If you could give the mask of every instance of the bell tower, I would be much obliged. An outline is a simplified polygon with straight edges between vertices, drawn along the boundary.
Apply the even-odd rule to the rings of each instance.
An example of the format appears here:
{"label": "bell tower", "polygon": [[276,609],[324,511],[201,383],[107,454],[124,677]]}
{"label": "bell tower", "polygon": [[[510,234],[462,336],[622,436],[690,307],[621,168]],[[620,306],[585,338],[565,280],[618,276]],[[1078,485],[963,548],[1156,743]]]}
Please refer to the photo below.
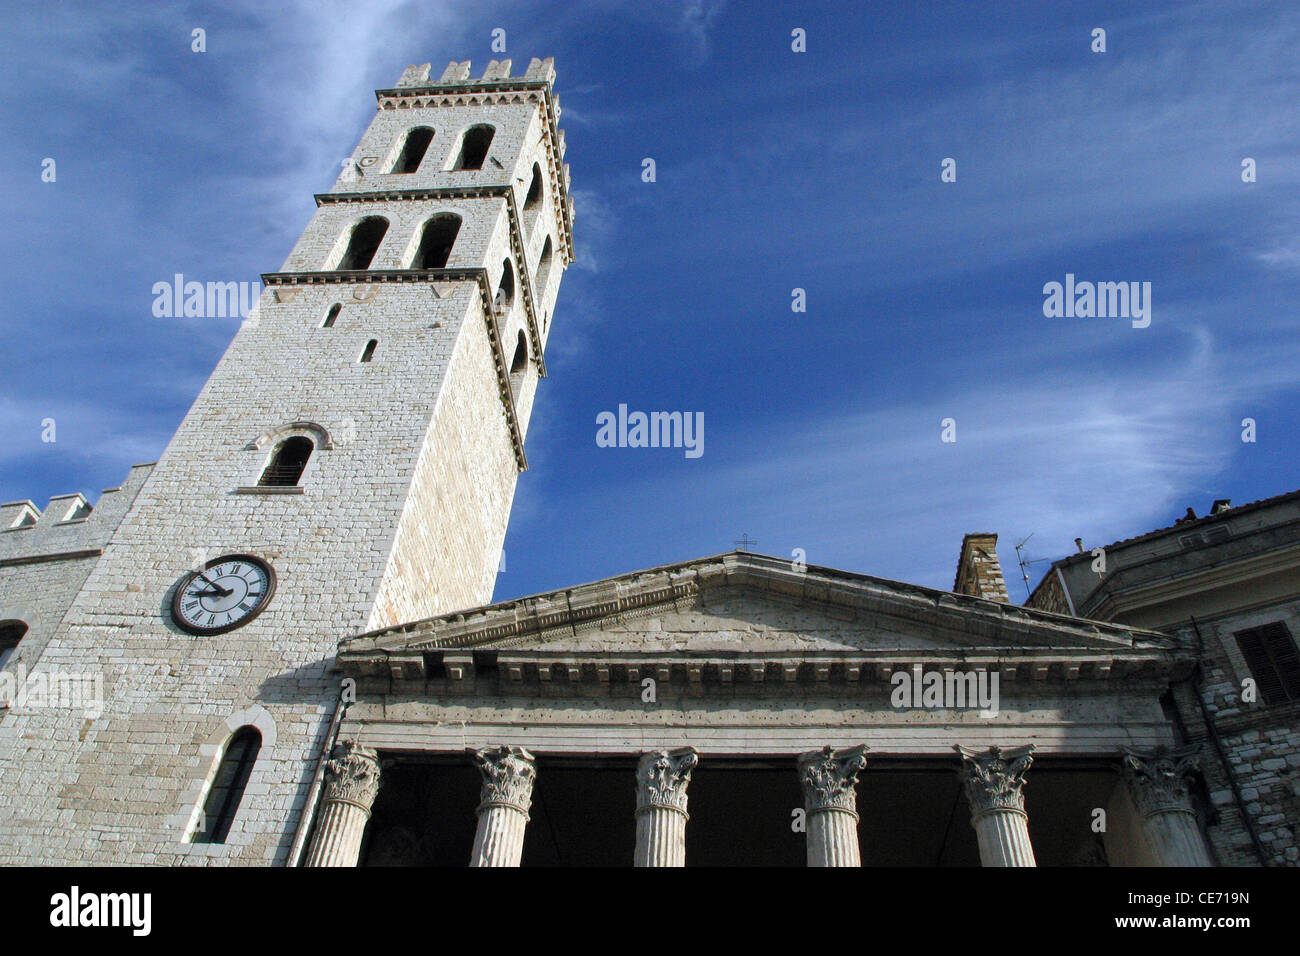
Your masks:
{"label": "bell tower", "polygon": [[[489,603],[518,475],[527,467],[524,444],[562,273],[573,258],[573,207],[552,61],[533,59],[523,77],[512,77],[510,60],[492,61],[476,80],[468,62],[453,63],[435,80],[426,65],[408,67],[394,88],[377,91],[377,113],[280,270],[263,276],[263,293],[132,502],[33,667],[90,670],[103,677],[104,713],[93,720],[66,709],[18,707],[0,715],[0,861],[9,862],[182,863],[194,855],[244,863],[284,863],[340,689],[331,667],[337,642],[348,635]],[[223,842],[211,842],[204,814],[232,740],[247,754],[247,789]]]}
{"label": "bell tower", "polygon": [[[261,319],[288,312],[309,328],[318,315],[330,327],[307,330],[347,373],[287,383],[298,396],[308,391],[383,456],[370,462],[399,460],[410,487],[387,489],[403,496],[366,626],[367,630],[490,602],[517,476],[526,466],[524,440],[539,379],[546,374],[545,347],[562,272],[573,258],[573,212],[552,60],[533,60],[523,78],[510,77],[511,60],[491,61],[479,79],[470,78],[470,62],[454,62],[433,82],[427,65],[407,68],[395,88],[378,91],[378,112],[330,192],[316,197],[318,210],[280,272],[264,276],[269,295]],[[393,425],[409,422],[426,432],[403,439]]]}

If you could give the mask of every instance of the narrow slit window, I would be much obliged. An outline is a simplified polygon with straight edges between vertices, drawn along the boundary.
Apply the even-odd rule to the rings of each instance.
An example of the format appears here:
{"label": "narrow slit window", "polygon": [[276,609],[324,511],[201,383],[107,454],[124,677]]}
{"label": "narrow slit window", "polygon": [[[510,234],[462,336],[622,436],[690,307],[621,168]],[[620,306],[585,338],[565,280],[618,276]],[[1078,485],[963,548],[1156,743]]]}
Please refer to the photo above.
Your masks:
{"label": "narrow slit window", "polygon": [[425,155],[434,135],[434,130],[427,127],[417,127],[407,133],[403,146],[395,162],[391,172],[399,174],[409,174],[417,171]]}
{"label": "narrow slit window", "polygon": [[336,321],[341,311],[342,306],[341,303],[335,303],[328,311],[321,324],[321,328],[330,328],[334,327]]}
{"label": "narrow slit window", "polygon": [[461,225],[461,218],[452,214],[441,214],[430,219],[424,226],[420,243],[412,264],[413,269],[433,269],[446,268]]}
{"label": "narrow slit window", "polygon": [[477,170],[481,169],[487,157],[488,151],[494,136],[494,128],[489,125],[476,125],[466,130],[462,137],[461,147],[456,161],[452,168],[456,170]]}
{"label": "narrow slit window", "polygon": [[192,840],[196,843],[224,844],[237,813],[261,745],[261,734],[255,727],[246,726],[239,729],[232,737],[226,748],[204,804],[201,823]]}
{"label": "narrow slit window", "polygon": [[314,448],[314,444],[310,439],[300,436],[293,436],[282,441],[277,447],[271,459],[258,482],[259,486],[268,487],[295,486],[299,484],[301,477]]}
{"label": "narrow slit window", "polygon": [[377,347],[377,339],[370,339],[367,343],[360,357],[359,362],[364,363],[371,362]]}
{"label": "narrow slit window", "polygon": [[387,230],[389,224],[387,220],[381,217],[368,217],[357,224],[352,233],[347,249],[338,266],[338,270],[364,270],[369,268]]}

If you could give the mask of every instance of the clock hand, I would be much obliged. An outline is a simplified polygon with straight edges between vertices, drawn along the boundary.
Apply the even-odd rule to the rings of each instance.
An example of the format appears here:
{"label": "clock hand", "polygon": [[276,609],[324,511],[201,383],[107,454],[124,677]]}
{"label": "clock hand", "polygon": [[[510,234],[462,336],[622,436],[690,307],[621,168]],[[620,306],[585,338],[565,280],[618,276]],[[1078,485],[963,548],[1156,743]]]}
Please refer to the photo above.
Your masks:
{"label": "clock hand", "polygon": [[222,588],[221,586],[209,580],[203,572],[199,572],[198,575],[199,579],[204,581],[205,584],[217,591],[218,595],[223,597],[228,596],[234,592],[231,590]]}

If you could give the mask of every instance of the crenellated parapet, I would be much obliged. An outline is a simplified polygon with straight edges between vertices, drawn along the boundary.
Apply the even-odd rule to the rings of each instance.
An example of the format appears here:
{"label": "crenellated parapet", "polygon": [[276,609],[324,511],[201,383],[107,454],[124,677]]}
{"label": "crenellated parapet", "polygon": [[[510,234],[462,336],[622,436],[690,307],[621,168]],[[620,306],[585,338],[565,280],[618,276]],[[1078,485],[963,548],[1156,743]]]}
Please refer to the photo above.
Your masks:
{"label": "crenellated parapet", "polygon": [[552,190],[558,200],[555,204],[562,240],[562,253],[569,263],[575,258],[572,233],[575,211],[570,191],[570,169],[564,161],[566,149],[565,135],[559,126],[561,114],[560,97],[552,90],[556,75],[553,58],[533,58],[521,77],[511,77],[512,60],[491,60],[477,79],[471,77],[471,61],[452,61],[436,81],[431,81],[431,64],[407,66],[394,88],[376,91],[380,111],[462,106],[477,107],[527,102],[536,104],[541,111],[547,134],[545,141]]}
{"label": "crenellated parapet", "polygon": [[43,511],[28,499],[0,504],[0,565],[25,563],[95,555],[101,551],[113,534],[154,466],[150,463],[134,466],[121,486],[104,490],[93,507],[81,493],[52,496]]}

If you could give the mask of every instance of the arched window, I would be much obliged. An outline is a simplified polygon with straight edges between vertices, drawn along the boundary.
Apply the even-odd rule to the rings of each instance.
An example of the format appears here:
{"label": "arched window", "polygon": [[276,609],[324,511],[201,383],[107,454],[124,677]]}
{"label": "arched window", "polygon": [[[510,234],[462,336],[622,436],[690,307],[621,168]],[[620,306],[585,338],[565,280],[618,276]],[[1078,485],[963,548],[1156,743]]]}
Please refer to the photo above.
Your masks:
{"label": "arched window", "polygon": [[553,251],[551,239],[548,235],[542,249],[537,270],[535,288],[536,301],[543,302],[547,293],[553,255]]}
{"label": "arched window", "polygon": [[367,363],[372,361],[377,345],[377,339],[370,339],[367,343],[359,359],[360,363]]}
{"label": "arched window", "polygon": [[332,328],[334,325],[341,311],[342,306],[341,303],[334,303],[331,307],[321,323],[321,328]]}
{"label": "arched window", "polygon": [[502,274],[494,300],[497,310],[503,315],[507,315],[513,307],[515,292],[515,285],[513,268],[511,263],[508,259],[503,261]]}
{"label": "arched window", "polygon": [[292,436],[281,442],[276,448],[258,483],[261,486],[297,486],[314,448],[312,440],[302,436]]}
{"label": "arched window", "polygon": [[439,214],[425,223],[418,248],[411,267],[415,269],[431,269],[446,268],[462,222],[459,216],[452,214]]}
{"label": "arched window", "polygon": [[28,630],[28,624],[18,620],[0,621],[0,670],[4,667],[17,648],[19,643]]}
{"label": "arched window", "polygon": [[204,804],[202,819],[192,842],[221,844],[225,842],[243,797],[247,783],[261,746],[261,734],[254,726],[244,726],[234,733],[226,747]]}
{"label": "arched window", "polygon": [[416,127],[408,132],[402,148],[390,172],[400,174],[413,173],[417,171],[423,159],[434,134],[434,130],[428,127]]}
{"label": "arched window", "polygon": [[369,217],[359,222],[353,230],[347,249],[338,266],[338,270],[363,270],[369,268],[389,225],[388,221],[381,217]]}
{"label": "arched window", "polygon": [[510,379],[513,393],[517,396],[521,387],[528,362],[527,340],[522,328],[518,335],[516,348],[510,369]]}
{"label": "arched window", "polygon": [[489,125],[477,125],[469,128],[463,133],[459,154],[452,168],[454,170],[478,170],[482,168],[495,132],[493,127]]}
{"label": "arched window", "polygon": [[524,204],[524,217],[526,227],[531,230],[533,224],[541,207],[543,192],[542,176],[539,164],[535,163],[532,168],[532,176]]}

